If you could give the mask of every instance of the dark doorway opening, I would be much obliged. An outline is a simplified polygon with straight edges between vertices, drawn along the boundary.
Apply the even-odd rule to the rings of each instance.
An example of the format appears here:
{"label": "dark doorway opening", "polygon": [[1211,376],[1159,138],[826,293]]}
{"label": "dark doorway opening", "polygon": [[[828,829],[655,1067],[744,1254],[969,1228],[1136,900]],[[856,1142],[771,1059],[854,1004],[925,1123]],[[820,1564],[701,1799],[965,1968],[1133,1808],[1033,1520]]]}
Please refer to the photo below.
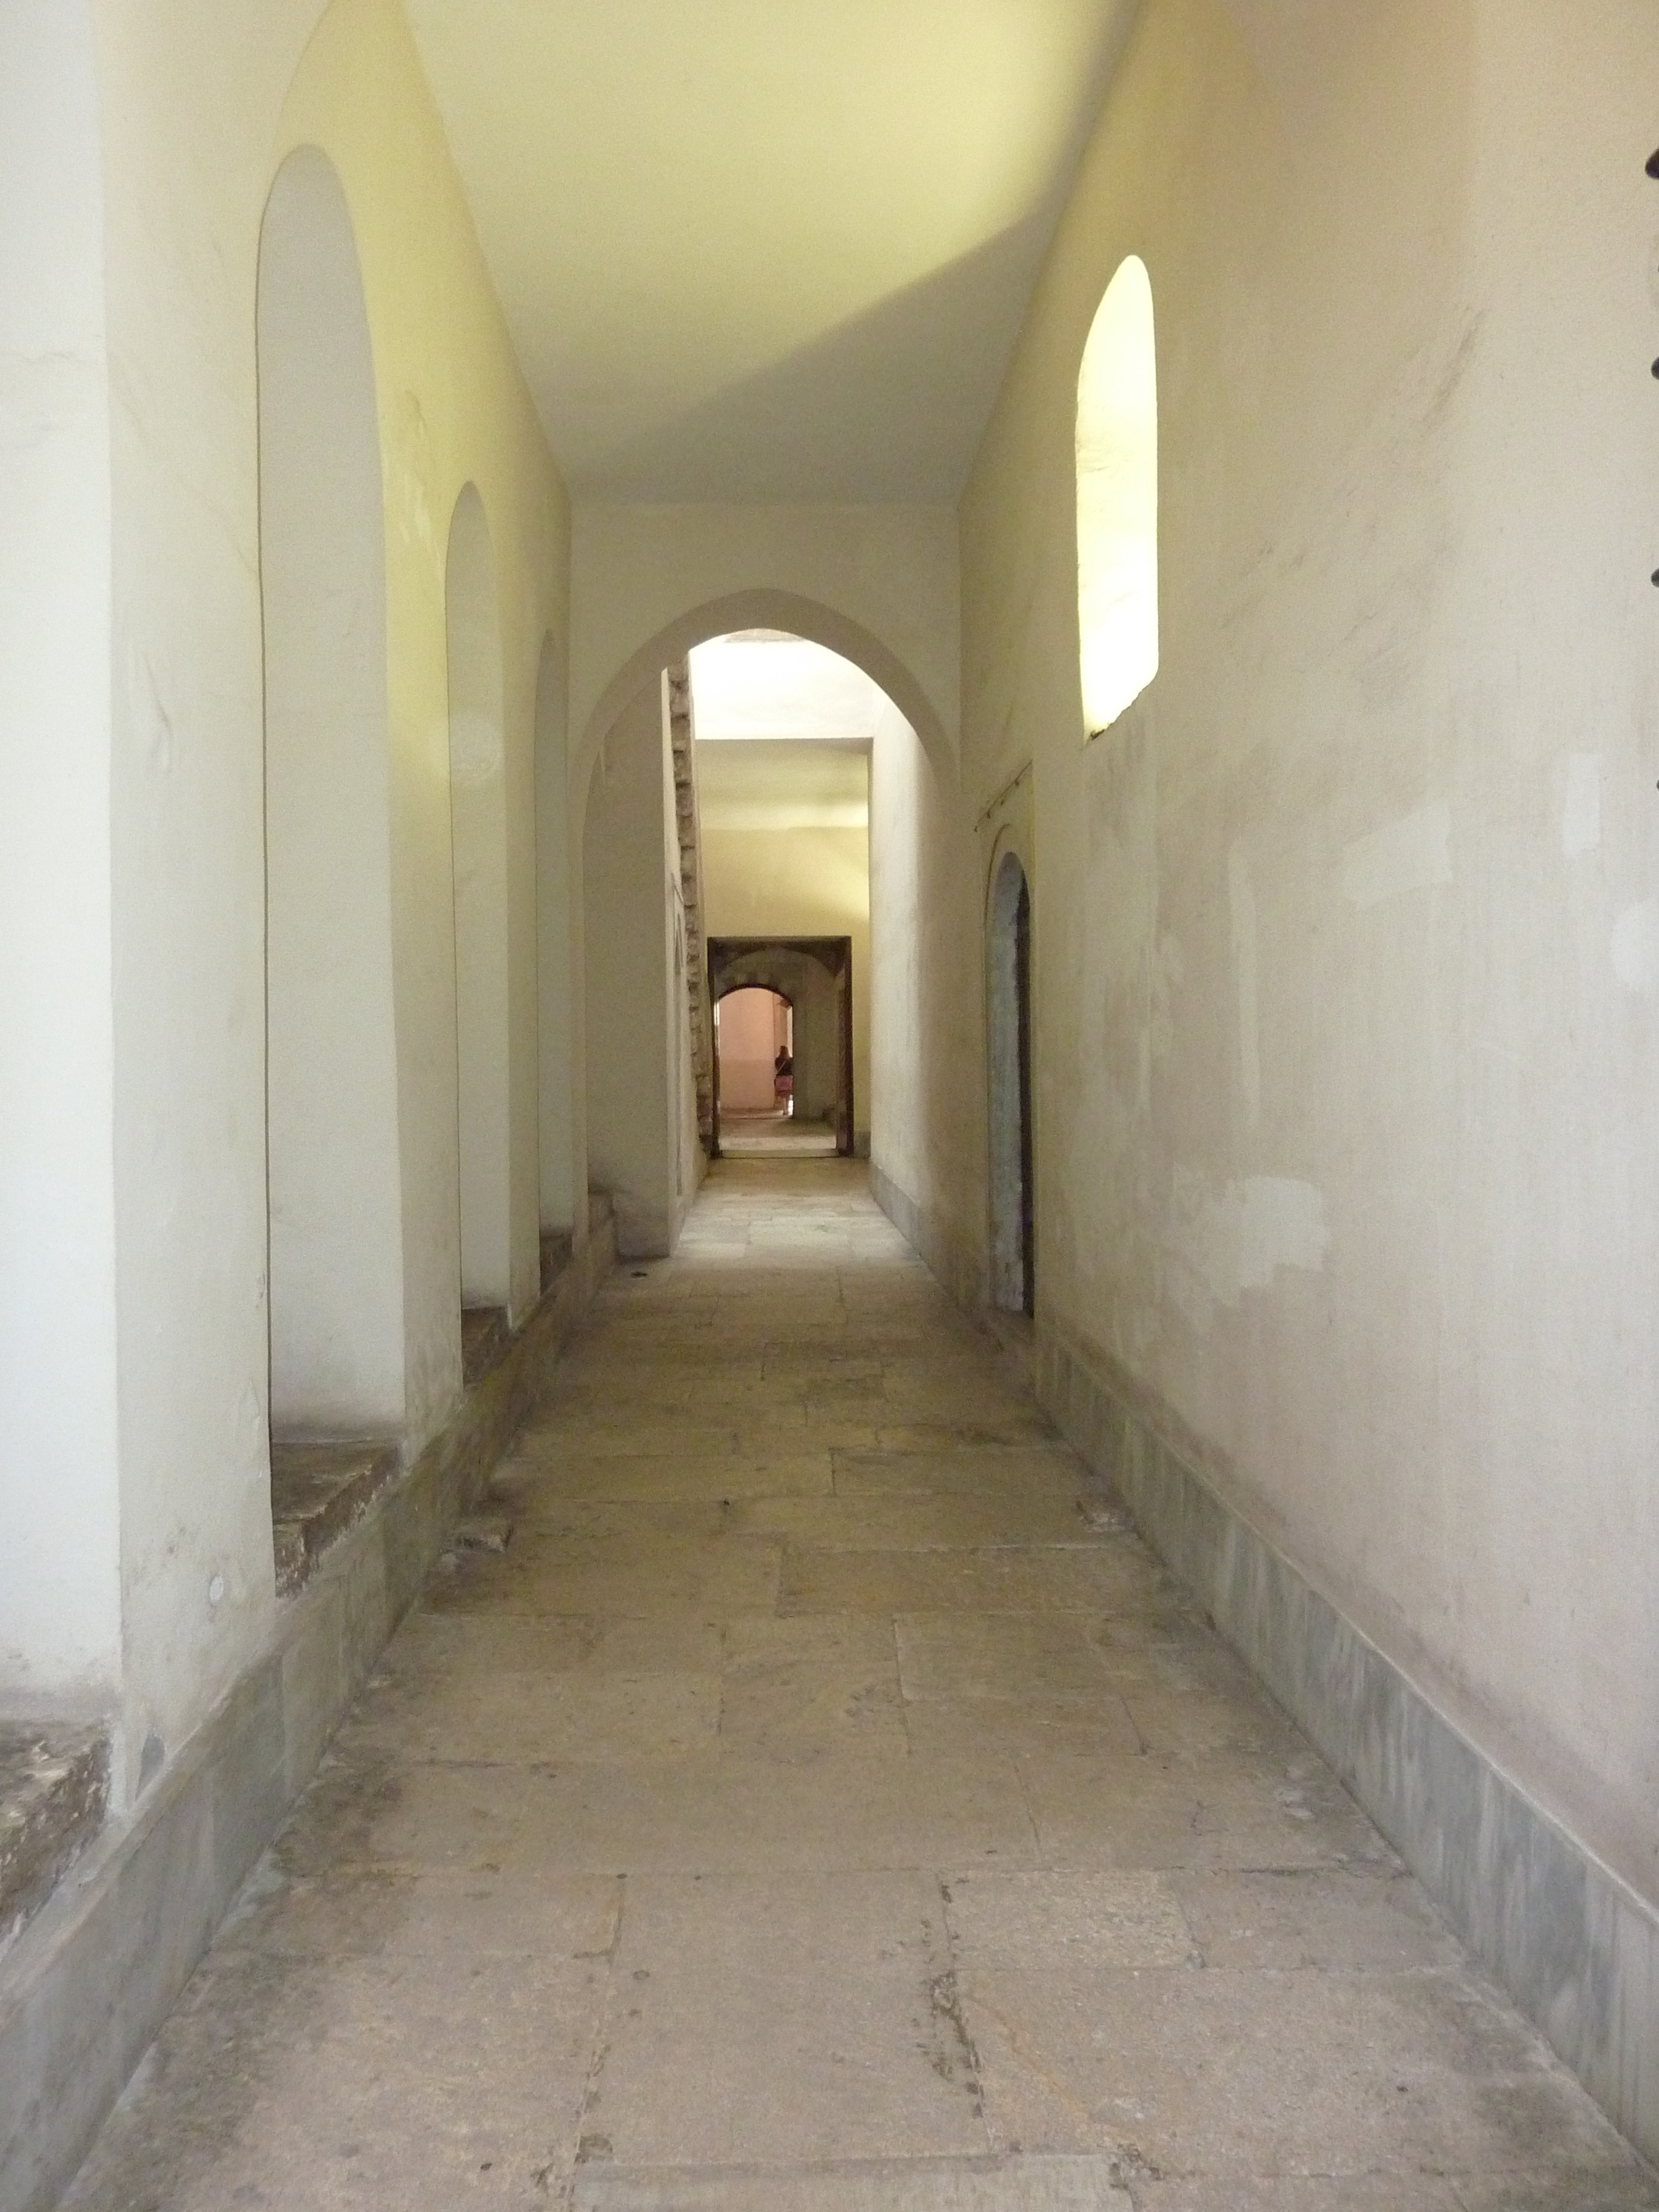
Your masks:
{"label": "dark doorway opening", "polygon": [[993,1304],[1000,1310],[1030,1316],[1035,1314],[1035,1209],[1031,1085],[1031,900],[1025,875],[1016,855],[1007,852],[999,864],[992,889],[988,939],[988,994],[990,1101],[991,1264]]}
{"label": "dark doorway opening", "polygon": [[[713,1006],[741,989],[763,988],[787,1001],[792,1012],[793,1108],[790,1127],[798,1132],[817,1122],[833,1137],[835,1153],[849,1157],[854,1152],[851,938],[711,938],[708,941],[709,996]],[[714,1139],[711,1156],[720,1158],[722,1107],[719,1030],[716,1024],[714,1054]]]}

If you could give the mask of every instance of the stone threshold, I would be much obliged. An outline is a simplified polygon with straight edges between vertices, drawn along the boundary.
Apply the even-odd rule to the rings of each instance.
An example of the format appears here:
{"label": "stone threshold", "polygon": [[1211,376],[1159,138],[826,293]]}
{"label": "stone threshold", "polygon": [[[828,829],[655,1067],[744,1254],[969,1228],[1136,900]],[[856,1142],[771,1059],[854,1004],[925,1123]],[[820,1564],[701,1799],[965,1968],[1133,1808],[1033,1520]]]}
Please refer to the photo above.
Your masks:
{"label": "stone threshold", "polygon": [[[1038,1318],[1034,1382],[1037,1400],[1093,1474],[1115,1493],[1149,1544],[1345,1784],[1468,1944],[1627,2138],[1649,2159],[1659,2161],[1659,1910],[1421,1685],[1352,1621],[1213,1484],[1178,1422],[1100,1353]],[[876,1200],[961,1306],[983,1321],[979,1267],[930,1213],[877,1169],[871,1178]]]}
{"label": "stone threshold", "polygon": [[369,1510],[375,1500],[400,1472],[400,1449],[395,1438],[322,1439],[276,1437],[272,1440],[270,1476],[276,1587],[279,1595],[290,1596],[304,1586],[329,1548]]}
{"label": "stone threshold", "polygon": [[106,1729],[100,1725],[0,1720],[0,1955],[4,1954],[101,1827],[107,1806],[111,1747]]}
{"label": "stone threshold", "polygon": [[461,1316],[463,1388],[472,1389],[490,1372],[504,1356],[514,1335],[507,1308],[501,1306],[463,1308]]}
{"label": "stone threshold", "polygon": [[514,1437],[535,1410],[560,1352],[617,1256],[609,1205],[591,1208],[592,1231],[515,1333],[498,1364],[463,1398],[441,1433],[321,1550],[307,1578],[278,1609],[273,1638],[131,1810],[104,1820],[0,1960],[0,2212],[51,2212],[263,1850],[268,1846],[437,1559],[481,1498]]}

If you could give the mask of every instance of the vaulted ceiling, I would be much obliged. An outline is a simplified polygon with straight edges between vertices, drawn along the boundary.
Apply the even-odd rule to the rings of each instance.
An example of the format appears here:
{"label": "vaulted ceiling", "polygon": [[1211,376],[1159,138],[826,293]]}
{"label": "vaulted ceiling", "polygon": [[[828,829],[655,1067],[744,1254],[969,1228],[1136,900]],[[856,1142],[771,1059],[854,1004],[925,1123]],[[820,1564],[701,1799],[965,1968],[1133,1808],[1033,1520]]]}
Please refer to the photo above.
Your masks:
{"label": "vaulted ceiling", "polygon": [[963,483],[1074,168],[1133,11],[1134,0],[409,0],[410,15],[523,365],[556,453],[578,495],[629,500],[950,500]]}

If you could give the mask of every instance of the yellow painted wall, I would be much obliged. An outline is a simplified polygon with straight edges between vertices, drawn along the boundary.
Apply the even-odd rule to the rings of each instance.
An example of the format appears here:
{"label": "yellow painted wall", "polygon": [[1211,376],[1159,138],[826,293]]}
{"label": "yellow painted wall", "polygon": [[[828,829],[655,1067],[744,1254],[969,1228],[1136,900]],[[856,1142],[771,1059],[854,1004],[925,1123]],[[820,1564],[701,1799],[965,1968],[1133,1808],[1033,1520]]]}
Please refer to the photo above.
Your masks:
{"label": "yellow painted wall", "polygon": [[100,0],[92,11],[101,92],[104,260],[111,406],[112,937],[119,949],[112,1074],[122,1668],[116,1794],[130,1790],[139,1746],[153,1733],[169,1755],[273,1631],[266,1419],[263,740],[254,307],[261,218],[274,174],[292,147],[314,143],[340,175],[355,228],[374,353],[386,488],[397,981],[410,1418],[416,1440],[431,1431],[459,1382],[444,563],[450,513],[464,483],[477,483],[497,556],[503,634],[512,851],[515,1266],[532,1268],[536,1206],[534,882],[531,734],[538,659],[548,629],[567,669],[567,502],[514,360],[448,152],[398,0],[276,0],[250,12],[206,0]]}
{"label": "yellow painted wall", "polygon": [[[1347,1612],[1650,1894],[1659,1726],[1651,1665],[1659,1560],[1659,1380],[1638,1346],[1659,1246],[1659,1164],[1641,1103],[1659,1089],[1659,939],[1654,780],[1659,475],[1651,389],[1655,15],[1629,0],[1586,13],[1570,0],[1320,0],[1290,12],[1253,0],[1147,0],[1080,171],[962,505],[964,789],[975,817],[1029,762],[1034,775],[1039,1325],[1126,1377],[1200,1442],[1217,1480]],[[1103,737],[1086,744],[1079,684],[1073,434],[1077,370],[1100,297],[1127,253],[1151,270],[1159,369],[1162,662],[1153,684]],[[948,1228],[970,1237],[978,1200],[934,1180]]]}

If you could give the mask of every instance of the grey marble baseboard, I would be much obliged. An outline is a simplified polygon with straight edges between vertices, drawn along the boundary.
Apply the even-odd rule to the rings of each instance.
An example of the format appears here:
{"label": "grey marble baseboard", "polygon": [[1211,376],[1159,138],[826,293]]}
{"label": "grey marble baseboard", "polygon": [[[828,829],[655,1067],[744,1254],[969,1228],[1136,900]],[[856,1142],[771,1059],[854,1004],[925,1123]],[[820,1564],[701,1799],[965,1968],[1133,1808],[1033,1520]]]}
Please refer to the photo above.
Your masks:
{"label": "grey marble baseboard", "polygon": [[1093,1470],[1114,1486],[1146,1537],[1346,1783],[1468,1943],[1626,2136],[1650,2158],[1659,2158],[1659,1913],[1449,1718],[1407,1672],[1353,1626],[1273,1544],[1221,1497],[1126,1379],[1039,1322],[1036,1375],[1039,1400]]}
{"label": "grey marble baseboard", "polygon": [[0,1964],[0,2212],[47,2212],[72,2176],[95,2132],[188,1979],[250,1869],[275,1834],[461,1515],[477,1499],[516,1431],[533,1411],[544,1376],[617,1254],[608,1208],[501,1355],[419,1458],[327,1553],[302,1590],[279,1607],[276,1638],[126,1816],[110,1824],[82,1856]]}
{"label": "grey marble baseboard", "polygon": [[958,1304],[971,1311],[985,1302],[984,1271],[979,1255],[967,1249],[946,1225],[921,1206],[872,1159],[870,1168],[871,1189],[877,1203],[925,1261],[931,1272]]}

